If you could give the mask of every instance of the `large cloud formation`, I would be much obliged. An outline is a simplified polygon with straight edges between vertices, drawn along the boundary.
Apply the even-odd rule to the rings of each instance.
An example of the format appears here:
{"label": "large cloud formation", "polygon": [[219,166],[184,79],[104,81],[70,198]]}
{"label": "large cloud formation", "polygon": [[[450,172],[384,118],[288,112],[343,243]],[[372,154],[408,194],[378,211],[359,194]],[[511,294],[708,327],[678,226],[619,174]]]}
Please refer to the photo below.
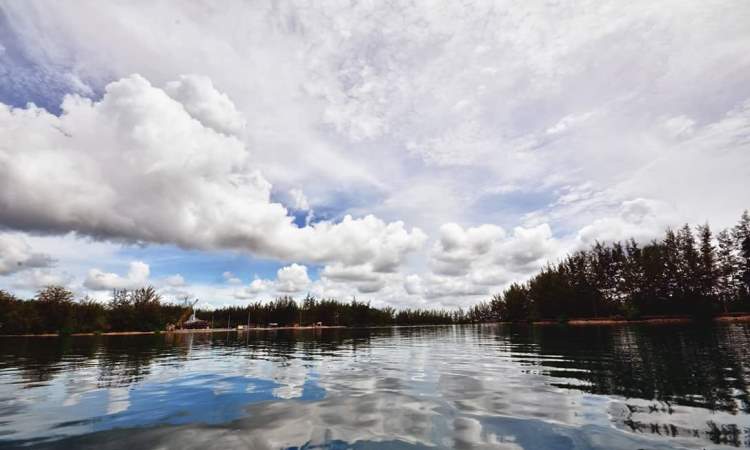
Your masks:
{"label": "large cloud formation", "polygon": [[[571,6],[542,0],[435,4],[405,1],[338,3],[289,0],[248,2],[228,0],[218,7],[199,1],[132,4],[80,0],[78,6],[31,0],[0,5],[0,74],[0,100],[18,106],[32,99],[57,115],[62,94],[77,92],[94,100],[69,95],[58,118],[39,108],[0,109],[0,225],[47,235],[72,230],[112,242],[164,242],[197,249],[238,249],[307,267],[310,293],[329,296],[363,295],[395,305],[469,304],[511,280],[522,280],[547,260],[596,240],[651,238],[668,226],[709,221],[715,229],[730,225],[750,202],[747,179],[750,168],[750,53],[750,2],[739,0],[693,1],[603,0]],[[255,268],[232,267],[221,298],[271,296],[282,292],[276,265],[250,280]],[[91,266],[126,274],[129,254],[116,264],[98,255],[83,269],[73,261],[79,280],[85,280]],[[0,281],[22,276],[42,281],[50,269],[5,264],[16,271]],[[399,222],[425,230],[434,239],[412,258],[405,257],[425,239],[422,233]],[[71,267],[70,252],[56,251],[59,267]],[[212,284],[199,294],[205,299],[220,289]],[[25,253],[45,253],[51,249],[36,246]]]}
{"label": "large cloud formation", "polygon": [[550,227],[546,224],[529,227],[516,227],[510,235],[501,227],[487,224],[466,228],[454,223],[441,225],[439,237],[430,251],[429,265],[432,271],[424,275],[412,274],[404,278],[404,290],[410,295],[422,296],[428,299],[451,298],[445,301],[456,306],[461,304],[461,298],[466,296],[489,295],[491,291],[512,281],[522,279],[559,255],[561,250],[559,242],[553,238]]}
{"label": "large cloud formation", "polygon": [[22,110],[0,105],[0,225],[22,230],[49,233],[75,232],[97,238],[128,242],[171,243],[187,248],[210,249],[239,249],[276,259],[339,263],[349,265],[369,263],[375,272],[390,272],[400,265],[405,255],[419,248],[427,237],[418,229],[407,230],[402,222],[387,223],[371,215],[358,219],[346,216],[338,223],[324,221],[300,228],[283,205],[271,201],[272,186],[252,165],[252,155],[235,135],[245,124],[229,100],[203,78],[184,77],[161,90],[140,76],[134,75],[109,84],[99,102],[71,94],[64,99],[60,117],[32,105]]}

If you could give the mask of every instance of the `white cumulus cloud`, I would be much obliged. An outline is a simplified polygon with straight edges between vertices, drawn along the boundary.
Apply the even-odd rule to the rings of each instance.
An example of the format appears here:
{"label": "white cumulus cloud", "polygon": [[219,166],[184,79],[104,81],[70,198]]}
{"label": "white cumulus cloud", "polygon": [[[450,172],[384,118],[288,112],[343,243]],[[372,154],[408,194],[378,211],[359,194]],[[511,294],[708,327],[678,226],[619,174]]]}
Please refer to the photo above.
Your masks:
{"label": "white cumulus cloud", "polygon": [[310,285],[310,279],[308,275],[306,266],[297,264],[296,263],[289,266],[280,268],[277,273],[277,288],[280,292],[291,293],[298,293]]}
{"label": "white cumulus cloud", "polygon": [[143,287],[149,283],[150,269],[149,265],[140,261],[135,261],[130,263],[127,275],[121,276],[115,273],[107,272],[97,269],[91,269],[88,274],[84,282],[84,287],[93,290],[134,289]]}
{"label": "white cumulus cloud", "polygon": [[246,121],[244,117],[236,108],[234,104],[227,95],[216,90],[210,78],[197,75],[183,75],[176,81],[168,82],[163,90],[172,98],[183,105],[189,114],[204,125],[222,133],[238,135],[242,135],[246,126]]}
{"label": "white cumulus cloud", "polygon": [[[74,232],[103,239],[151,243],[171,243],[188,248],[211,249],[242,249],[258,255],[281,259],[352,264],[372,263],[377,271],[393,271],[407,254],[418,249],[427,238],[420,229],[408,230],[402,222],[387,223],[371,215],[357,219],[347,216],[337,223],[322,221],[310,226],[298,227],[282,205],[271,201],[271,185],[252,165],[252,156],[238,139],[218,132],[190,115],[190,108],[137,75],[108,84],[104,96],[97,102],[73,95],[65,97],[62,116],[56,117],[39,108],[15,109],[0,104],[0,137],[5,144],[0,147],[0,225],[27,230],[52,233]],[[218,101],[225,110],[226,96],[203,93],[214,88],[208,84],[201,84],[204,102]]]}

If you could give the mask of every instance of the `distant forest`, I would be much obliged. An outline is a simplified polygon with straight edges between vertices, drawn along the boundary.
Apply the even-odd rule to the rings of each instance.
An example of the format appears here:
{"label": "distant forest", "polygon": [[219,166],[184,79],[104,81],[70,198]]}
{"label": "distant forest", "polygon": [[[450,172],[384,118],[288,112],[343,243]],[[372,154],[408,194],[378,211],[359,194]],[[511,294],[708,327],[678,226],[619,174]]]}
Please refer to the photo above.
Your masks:
{"label": "distant forest", "polygon": [[[343,302],[335,299],[316,299],[308,296],[299,303],[289,296],[265,303],[255,302],[246,306],[197,311],[197,317],[217,328],[275,323],[281,326],[315,324],[353,326],[426,325],[504,321],[523,322],[542,320],[565,321],[569,319],[615,317],[637,319],[645,316],[688,315],[705,319],[721,313],[750,312],[750,215],[746,210],[737,225],[714,235],[707,224],[693,230],[688,224],[677,230],[667,229],[664,238],[641,246],[634,240],[607,244],[597,243],[589,249],[576,252],[558,263],[547,266],[525,283],[514,283],[503,292],[466,310],[446,310],[375,308],[362,301]],[[186,308],[179,304],[165,302],[152,286],[130,291],[116,289],[107,304],[88,298],[76,300],[72,292],[60,286],[51,286],[39,291],[33,299],[22,300],[0,289],[0,334],[97,332],[114,331],[161,331],[185,318]]]}
{"label": "distant forest", "polygon": [[[0,289],[0,334],[64,333],[123,331],[154,331],[165,330],[169,324],[175,324],[186,317],[187,308],[182,305],[164,301],[152,286],[130,291],[117,289],[106,304],[90,298],[75,300],[72,292],[60,286],[50,286],[38,292],[32,300],[21,300]],[[308,296],[300,302],[290,297],[282,297],[266,303],[255,302],[245,306],[228,307],[212,310],[196,310],[196,317],[216,328],[232,328],[238,325],[263,326],[273,323],[283,326],[302,325],[307,326],[320,322],[325,325],[356,326],[423,325],[453,324],[457,322],[458,315],[454,312],[443,310],[375,308],[364,302],[358,301],[344,302],[333,299],[316,299]]]}

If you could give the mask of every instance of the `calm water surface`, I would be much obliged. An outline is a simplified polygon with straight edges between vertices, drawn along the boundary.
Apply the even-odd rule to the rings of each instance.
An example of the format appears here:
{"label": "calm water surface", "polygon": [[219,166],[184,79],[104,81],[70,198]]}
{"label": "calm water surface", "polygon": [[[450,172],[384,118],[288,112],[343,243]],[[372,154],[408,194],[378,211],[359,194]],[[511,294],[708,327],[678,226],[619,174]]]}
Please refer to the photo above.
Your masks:
{"label": "calm water surface", "polygon": [[0,338],[0,448],[178,449],[287,448],[366,448],[637,449],[750,447],[750,328],[746,323],[716,326],[537,327],[473,326],[355,330],[288,331],[183,335],[53,338]]}

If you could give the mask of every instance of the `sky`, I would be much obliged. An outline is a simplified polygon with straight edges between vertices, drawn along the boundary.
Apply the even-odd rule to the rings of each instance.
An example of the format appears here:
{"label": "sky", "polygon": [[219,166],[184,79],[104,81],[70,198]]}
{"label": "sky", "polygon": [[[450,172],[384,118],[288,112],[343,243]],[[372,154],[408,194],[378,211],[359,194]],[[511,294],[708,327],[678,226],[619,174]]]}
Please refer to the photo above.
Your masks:
{"label": "sky", "polygon": [[267,300],[283,295],[365,299],[375,306],[450,308],[471,306],[569,253],[594,242],[633,238],[646,243],[671,226],[709,222],[716,229],[733,225],[750,202],[750,2],[742,0],[451,2],[166,1],[80,2],[0,1],[0,287],[27,298],[48,284],[63,284],[79,295],[106,300],[112,290],[155,285],[166,299],[198,298],[205,308]]}

